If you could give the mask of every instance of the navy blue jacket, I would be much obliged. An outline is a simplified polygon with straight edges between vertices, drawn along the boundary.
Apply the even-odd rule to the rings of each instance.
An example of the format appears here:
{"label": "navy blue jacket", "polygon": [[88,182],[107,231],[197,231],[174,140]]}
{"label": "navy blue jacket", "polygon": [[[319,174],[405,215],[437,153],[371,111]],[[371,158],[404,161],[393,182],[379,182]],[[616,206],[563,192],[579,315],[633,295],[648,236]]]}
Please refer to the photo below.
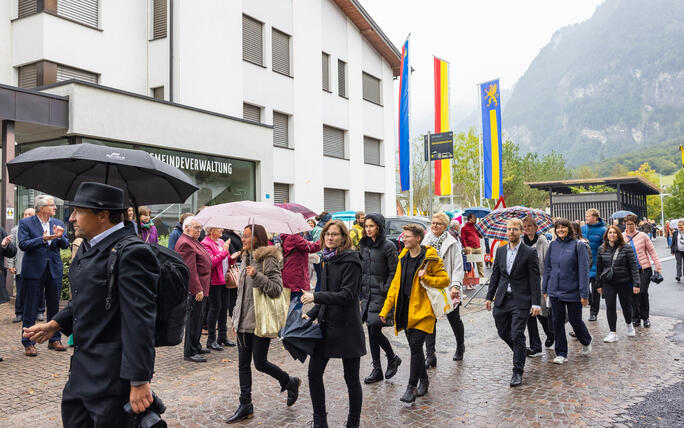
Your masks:
{"label": "navy blue jacket", "polygon": [[544,265],[543,293],[567,302],[579,302],[581,298],[589,299],[589,268],[587,246],[581,241],[565,237],[562,241],[559,237],[550,243]]}
{"label": "navy blue jacket", "polygon": [[[65,235],[48,243],[43,240],[43,229],[37,215],[20,220],[18,231],[18,246],[24,253],[21,274],[22,278],[37,279],[41,278],[47,265],[52,279],[62,279],[63,267],[60,255],[60,249],[67,249],[69,246],[69,241]],[[64,223],[54,218],[49,218],[50,232],[52,235],[54,226],[59,226],[64,228]]]}
{"label": "navy blue jacket", "polygon": [[596,263],[599,248],[603,243],[604,235],[607,229],[603,219],[599,218],[598,222],[592,225],[586,224],[581,227],[582,234],[589,242],[592,253],[592,264],[590,270],[590,278],[596,278]]}

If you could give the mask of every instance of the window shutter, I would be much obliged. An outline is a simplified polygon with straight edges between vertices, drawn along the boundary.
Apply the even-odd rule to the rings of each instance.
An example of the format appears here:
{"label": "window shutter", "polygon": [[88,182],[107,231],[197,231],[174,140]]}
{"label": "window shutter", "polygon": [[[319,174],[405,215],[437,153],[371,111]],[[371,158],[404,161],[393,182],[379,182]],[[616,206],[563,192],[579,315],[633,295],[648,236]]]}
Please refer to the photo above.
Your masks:
{"label": "window shutter", "polygon": [[243,119],[250,120],[256,122],[261,122],[261,108],[257,106],[245,103],[243,103]]}
{"label": "window shutter", "polygon": [[153,0],[153,39],[158,39],[167,37],[167,0]]}
{"label": "window shutter", "polygon": [[375,139],[370,137],[364,137],[364,162],[370,164],[377,165],[381,165],[380,140]]}
{"label": "window shutter", "polygon": [[365,192],[365,213],[382,213],[381,206],[381,194],[372,192]]}
{"label": "window shutter", "polygon": [[73,79],[80,80],[92,83],[98,83],[98,76],[94,73],[89,72],[61,65],[57,65],[56,78],[57,82]]}
{"label": "window shutter", "polygon": [[273,142],[274,146],[288,148],[289,146],[289,130],[288,123],[289,119],[288,115],[280,113],[273,111],[273,123],[274,127],[273,134]]}
{"label": "window shutter", "polygon": [[338,59],[338,94],[343,97],[347,97],[346,86],[346,63]]}
{"label": "window shutter", "polygon": [[324,210],[333,213],[345,210],[345,191],[340,189],[324,188]]}
{"label": "window shutter", "polygon": [[242,21],[243,53],[243,60],[254,63],[259,65],[263,65],[263,38],[262,34],[263,28],[263,24],[243,14]]}
{"label": "window shutter", "polygon": [[330,89],[329,74],[329,55],[325,53],[322,53],[322,88],[327,91],[331,90]]}
{"label": "window shutter", "polygon": [[286,203],[290,201],[289,192],[289,184],[283,183],[274,183],[274,203]]}
{"label": "window shutter", "polygon": [[18,0],[18,18],[21,18],[35,14],[38,12],[37,7],[37,0]]}
{"label": "window shutter", "polygon": [[341,158],[345,158],[344,141],[344,132],[343,130],[323,125],[323,154],[329,156]]}
{"label": "window shutter", "polygon": [[363,99],[373,102],[377,104],[382,104],[381,99],[380,80],[364,72],[362,75]]}
{"label": "window shutter", "polygon": [[57,0],[57,14],[94,27],[98,27],[98,8],[99,0]]}
{"label": "window shutter", "polygon": [[36,64],[30,64],[18,68],[18,87],[27,89],[31,89],[37,87],[37,71]]}
{"label": "window shutter", "polygon": [[274,29],[272,31],[272,67],[274,71],[290,76],[290,37],[286,34]]}

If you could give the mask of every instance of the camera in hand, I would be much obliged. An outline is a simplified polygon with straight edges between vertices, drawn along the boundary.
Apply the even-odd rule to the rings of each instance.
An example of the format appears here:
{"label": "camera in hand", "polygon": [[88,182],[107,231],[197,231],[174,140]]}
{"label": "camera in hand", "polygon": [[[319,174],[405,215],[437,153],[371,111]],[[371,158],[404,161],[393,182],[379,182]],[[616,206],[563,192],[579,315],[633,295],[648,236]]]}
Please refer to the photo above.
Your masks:
{"label": "camera in hand", "polygon": [[166,408],[161,399],[152,391],[153,402],[145,411],[139,414],[135,414],[129,401],[123,408],[128,415],[136,418],[136,427],[147,428],[166,428],[167,426],[166,422],[159,416],[165,412]]}

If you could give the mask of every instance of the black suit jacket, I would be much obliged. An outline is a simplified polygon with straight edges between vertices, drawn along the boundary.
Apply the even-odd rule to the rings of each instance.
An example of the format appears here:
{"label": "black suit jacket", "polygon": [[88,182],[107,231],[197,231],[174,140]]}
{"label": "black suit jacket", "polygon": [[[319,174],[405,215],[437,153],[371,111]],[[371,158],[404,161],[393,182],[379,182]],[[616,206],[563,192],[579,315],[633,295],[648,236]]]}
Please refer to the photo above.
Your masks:
{"label": "black suit jacket", "polygon": [[105,301],[107,294],[106,266],[110,251],[122,237],[135,234],[131,224],[113,233],[88,250],[85,243],[80,246],[70,268],[69,277],[73,297],[67,307],[53,317],[65,334],[73,334],[74,350],[67,389],[79,396],[90,398],[128,394],[131,381],[146,381],[152,378],[155,357],[154,338],[156,311],[156,286],[159,275],[158,262],[146,243],[130,244],[120,254],[118,276],[111,309],[105,312]]}
{"label": "black suit jacket", "polygon": [[486,299],[494,302],[495,306],[500,307],[503,302],[504,296],[507,290],[507,285],[510,281],[513,299],[520,310],[529,310],[532,305],[541,305],[541,295],[539,265],[536,249],[529,247],[521,241],[510,275],[507,273],[506,264],[508,245],[498,247]]}

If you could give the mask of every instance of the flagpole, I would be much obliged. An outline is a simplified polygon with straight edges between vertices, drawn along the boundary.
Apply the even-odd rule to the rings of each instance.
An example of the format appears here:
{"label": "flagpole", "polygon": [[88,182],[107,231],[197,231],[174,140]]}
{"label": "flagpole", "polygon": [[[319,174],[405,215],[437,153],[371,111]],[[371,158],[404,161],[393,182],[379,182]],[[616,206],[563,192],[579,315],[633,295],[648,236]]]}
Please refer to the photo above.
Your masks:
{"label": "flagpole", "polygon": [[408,72],[407,80],[408,78],[408,115],[409,121],[408,125],[409,141],[409,175],[410,183],[409,181],[410,190],[409,188],[410,207],[409,216],[414,216],[414,187],[412,157],[411,134],[410,130],[411,120],[411,109],[412,97],[411,93],[412,89],[411,80],[412,70],[411,59],[412,57],[410,49],[410,32],[407,37],[407,50],[409,55]]}
{"label": "flagpole", "polygon": [[481,124],[480,129],[478,145],[478,163],[479,185],[479,206],[483,206],[483,160],[482,156],[483,132],[482,116],[481,93],[480,84],[476,84],[477,92],[477,96],[480,115],[480,120]]}
{"label": "flagpole", "polygon": [[[453,204],[454,206],[453,197],[454,196],[453,185],[454,178],[453,171],[453,156],[452,159],[449,159],[450,191],[450,209],[453,210]],[[448,73],[447,77],[448,81],[447,95],[448,105],[447,114],[447,118],[449,122],[449,128],[451,128],[450,117],[450,110],[451,106],[450,101],[450,94],[451,80],[450,76],[451,72],[451,68],[448,62]],[[452,140],[452,153],[453,151],[453,138]],[[446,132],[450,131],[452,129],[447,129]]]}

